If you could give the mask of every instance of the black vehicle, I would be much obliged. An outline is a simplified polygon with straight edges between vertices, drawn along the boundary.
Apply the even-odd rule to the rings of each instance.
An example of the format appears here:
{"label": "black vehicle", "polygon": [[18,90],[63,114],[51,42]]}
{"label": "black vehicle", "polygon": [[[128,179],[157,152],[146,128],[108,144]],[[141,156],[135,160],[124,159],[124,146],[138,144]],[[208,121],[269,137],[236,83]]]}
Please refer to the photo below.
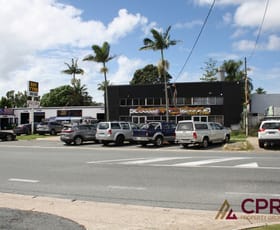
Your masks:
{"label": "black vehicle", "polygon": [[140,127],[142,128],[133,131],[133,140],[139,144],[143,146],[147,145],[149,143],[153,143],[154,145],[159,147],[163,145],[164,142],[174,143],[175,141],[175,134],[176,124],[175,124],[171,122],[150,122]]}
{"label": "black vehicle", "polygon": [[10,132],[0,131],[0,139],[3,141],[12,141],[16,139],[16,135],[14,133]]}
{"label": "black vehicle", "polygon": [[62,141],[69,145],[72,143],[73,143],[76,145],[81,145],[83,142],[88,141],[92,141],[97,142],[96,137],[96,130],[97,124],[88,125],[86,124],[76,124],[78,125],[74,125],[64,126],[64,127],[61,132],[60,139]]}

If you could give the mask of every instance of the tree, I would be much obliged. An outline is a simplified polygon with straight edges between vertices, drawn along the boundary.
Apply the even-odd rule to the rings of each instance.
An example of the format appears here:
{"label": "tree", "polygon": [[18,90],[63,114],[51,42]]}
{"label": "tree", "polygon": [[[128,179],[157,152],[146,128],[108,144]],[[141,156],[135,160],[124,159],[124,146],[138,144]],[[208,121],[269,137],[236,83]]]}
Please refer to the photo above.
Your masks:
{"label": "tree", "polygon": [[84,70],[78,67],[78,63],[77,65],[78,59],[74,60],[73,58],[71,59],[72,63],[71,65],[67,63],[64,64],[67,65],[68,69],[67,69],[60,71],[65,74],[68,74],[73,76],[71,80],[71,83],[75,81],[76,80],[75,75],[78,74],[82,74],[82,75],[84,74]]}
{"label": "tree", "polygon": [[167,84],[167,80],[166,71],[168,66],[168,62],[164,59],[164,49],[168,49],[170,45],[175,45],[179,42],[175,40],[170,40],[170,36],[169,32],[170,32],[171,27],[170,25],[164,33],[160,32],[155,29],[151,29],[151,31],[150,31],[152,35],[154,40],[150,39],[151,38],[146,38],[143,40],[144,46],[139,49],[142,50],[150,50],[157,51],[159,50],[161,54],[161,58],[160,62],[158,66],[159,72],[161,74],[163,74],[164,78],[165,93],[166,109],[166,121],[170,120],[169,119],[168,114],[168,103]]}
{"label": "tree", "polygon": [[254,91],[258,94],[266,94],[266,92],[263,88],[259,87]]}
{"label": "tree", "polygon": [[217,65],[217,61],[211,58],[209,58],[209,60],[205,62],[205,66],[206,67],[200,68],[206,72],[203,73],[203,77],[200,78],[200,80],[210,82],[216,81],[218,80],[216,76],[216,75],[218,71]]}
{"label": "tree", "polygon": [[111,85],[110,81],[107,80],[107,82],[103,81],[103,82],[98,84],[98,90],[105,92],[105,88]]}
{"label": "tree", "polygon": [[[237,61],[231,60],[227,60],[229,61],[224,61],[222,67],[224,70],[226,75],[225,80],[226,81],[237,81],[244,82],[245,80],[245,71],[241,69],[243,63],[241,60]],[[253,88],[252,79],[248,77],[248,89],[249,93],[253,90],[254,86]]]}
{"label": "tree", "polygon": [[[157,84],[164,83],[164,78],[163,76],[158,74],[158,67],[155,66],[151,64],[148,65],[147,65],[142,69],[140,69],[136,70],[132,79],[130,82],[131,85],[135,85],[152,84]],[[166,74],[167,82],[171,82],[170,81],[172,77],[168,72]]]}
{"label": "tree", "polygon": [[80,79],[76,79],[73,83],[72,85],[73,85],[72,89],[73,91],[72,95],[70,97],[71,101],[71,105],[75,106],[79,106],[80,105],[85,106],[92,105],[92,97],[88,94],[86,86],[81,84],[81,83]]}
{"label": "tree", "polygon": [[50,92],[43,95],[41,100],[40,103],[41,105],[46,107],[57,106],[86,106],[93,105],[97,104],[92,101],[92,97],[90,96],[89,95],[85,86],[86,85],[81,85],[80,79],[76,79],[73,83],[74,83],[73,86],[69,85],[64,85],[50,90]]}
{"label": "tree", "polygon": [[26,107],[27,103],[28,95],[27,97],[27,93],[25,90],[23,93],[19,91],[16,94],[14,90],[11,90],[6,93],[6,97],[2,97],[0,101],[0,108],[4,108],[5,107],[9,108],[20,107]]}
{"label": "tree", "polygon": [[[91,61],[99,63],[102,63],[101,73],[105,74],[104,75],[104,82],[107,82],[107,76],[108,68],[106,67],[106,63],[113,59],[116,56],[110,56],[110,46],[108,42],[104,42],[102,46],[94,45],[93,44],[92,49],[94,53],[94,55],[88,55],[82,60],[85,61]],[[108,122],[109,118],[108,97],[108,89],[106,83],[105,86],[105,104],[106,112],[105,110],[106,115],[106,119]]]}

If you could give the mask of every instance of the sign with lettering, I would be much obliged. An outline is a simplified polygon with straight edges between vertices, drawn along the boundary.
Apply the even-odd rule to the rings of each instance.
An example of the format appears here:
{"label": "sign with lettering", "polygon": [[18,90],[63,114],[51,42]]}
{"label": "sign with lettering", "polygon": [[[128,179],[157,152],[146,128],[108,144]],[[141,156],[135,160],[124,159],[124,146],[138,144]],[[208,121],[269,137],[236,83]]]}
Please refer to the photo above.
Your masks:
{"label": "sign with lettering", "polygon": [[38,96],[39,88],[39,83],[37,82],[32,81],[28,81],[28,92],[30,96]]}

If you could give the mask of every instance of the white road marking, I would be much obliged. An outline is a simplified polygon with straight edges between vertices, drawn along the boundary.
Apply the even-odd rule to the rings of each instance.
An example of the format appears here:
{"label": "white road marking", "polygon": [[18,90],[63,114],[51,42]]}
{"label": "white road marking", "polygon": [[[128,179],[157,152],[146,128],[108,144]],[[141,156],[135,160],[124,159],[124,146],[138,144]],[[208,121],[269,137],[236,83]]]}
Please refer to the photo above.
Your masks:
{"label": "white road marking", "polygon": [[146,190],[148,189],[144,187],[140,187],[126,186],[122,186],[110,185],[106,187],[110,189],[126,190],[139,190],[144,191],[142,190]]}
{"label": "white road marking", "polygon": [[237,160],[247,159],[249,158],[243,157],[232,157],[230,158],[222,158],[212,159],[196,161],[181,163],[171,165],[174,166],[185,167],[190,166],[199,166],[213,163],[217,163],[221,162]]}
{"label": "white road marking", "polygon": [[17,182],[32,183],[39,183],[39,180],[26,179],[16,178],[12,178],[8,179],[9,181],[13,182]]}
{"label": "white road marking", "polygon": [[235,165],[234,167],[241,168],[258,168],[259,167],[257,162],[254,162],[246,164]]}
{"label": "white road marking", "polygon": [[119,162],[124,161],[135,160],[139,160],[148,159],[146,158],[128,158],[124,159],[119,159],[109,160],[93,161],[85,162],[88,164],[95,164],[104,163]]}
{"label": "white road marking", "polygon": [[162,157],[160,158],[154,158],[146,159],[135,161],[122,162],[121,164],[144,164],[157,162],[166,161],[174,160],[179,159],[188,159],[192,157]]}
{"label": "white road marking", "polygon": [[234,192],[227,192],[224,194],[229,195],[238,195],[236,196],[244,195],[250,197],[250,196],[265,197],[269,197],[267,196],[274,197],[280,197],[280,194],[275,194],[271,193],[273,194],[265,193],[250,193]]}

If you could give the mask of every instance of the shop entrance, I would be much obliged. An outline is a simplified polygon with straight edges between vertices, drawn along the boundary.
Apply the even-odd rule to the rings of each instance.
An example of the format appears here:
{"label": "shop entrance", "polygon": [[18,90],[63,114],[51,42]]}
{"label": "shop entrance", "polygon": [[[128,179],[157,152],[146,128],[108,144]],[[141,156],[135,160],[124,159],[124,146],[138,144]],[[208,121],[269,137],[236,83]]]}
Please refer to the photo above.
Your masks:
{"label": "shop entrance", "polygon": [[142,123],[146,123],[147,119],[147,117],[145,116],[132,116],[132,122],[138,124]]}

